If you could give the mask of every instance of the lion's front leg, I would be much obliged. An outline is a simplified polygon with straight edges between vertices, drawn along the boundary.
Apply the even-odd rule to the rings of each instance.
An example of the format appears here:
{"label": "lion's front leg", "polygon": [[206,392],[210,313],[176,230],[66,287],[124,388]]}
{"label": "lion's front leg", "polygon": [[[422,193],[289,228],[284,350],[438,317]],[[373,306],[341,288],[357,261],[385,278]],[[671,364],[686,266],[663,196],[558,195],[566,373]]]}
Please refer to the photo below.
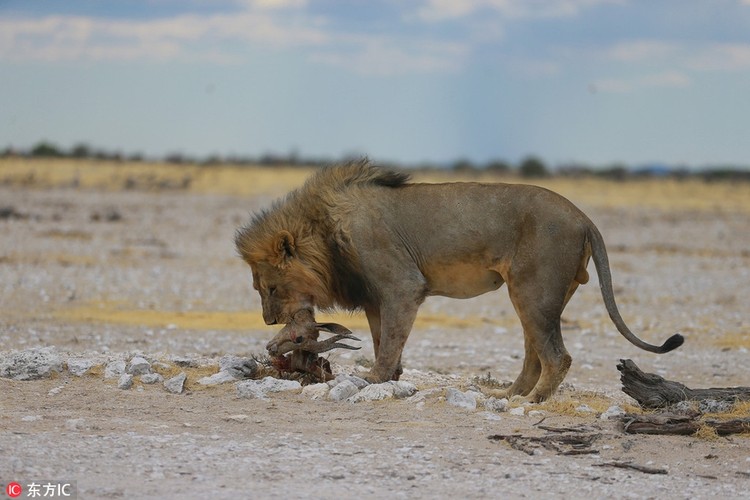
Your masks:
{"label": "lion's front leg", "polygon": [[375,364],[368,374],[363,377],[371,383],[380,383],[392,380],[398,380],[402,372],[401,357],[404,347],[416,317],[418,306],[411,306],[407,304],[400,304],[396,306],[382,306],[376,309],[367,309],[366,312],[372,335],[375,353]]}

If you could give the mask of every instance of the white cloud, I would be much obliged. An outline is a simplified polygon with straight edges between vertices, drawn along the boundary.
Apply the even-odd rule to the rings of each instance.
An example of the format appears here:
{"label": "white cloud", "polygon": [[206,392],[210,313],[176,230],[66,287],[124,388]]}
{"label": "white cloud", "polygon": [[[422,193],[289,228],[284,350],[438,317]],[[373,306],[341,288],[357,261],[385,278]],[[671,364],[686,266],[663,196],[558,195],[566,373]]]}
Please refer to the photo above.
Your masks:
{"label": "white cloud", "polygon": [[617,61],[630,62],[636,62],[660,59],[673,55],[679,50],[679,46],[674,43],[658,40],[634,40],[625,42],[618,43],[606,50],[606,57]]}
{"label": "white cloud", "polygon": [[665,72],[629,78],[610,78],[598,80],[590,84],[590,88],[592,92],[616,93],[628,93],[640,90],[652,88],[683,88],[689,86],[691,82],[690,78],[686,75],[680,72],[674,71],[665,71]]}
{"label": "white cloud", "polygon": [[422,21],[433,22],[452,20],[469,16],[484,11],[494,12],[505,18],[531,18],[554,17],[568,17],[577,15],[581,10],[603,4],[623,4],[622,0],[473,0],[425,0],[416,12],[416,17]]}
{"label": "white cloud", "polygon": [[440,42],[435,40],[394,38],[378,36],[343,36],[340,44],[335,48],[314,53],[311,59],[315,62],[349,69],[361,74],[376,76],[390,76],[395,74],[414,73],[451,72],[459,70],[470,48],[464,44]]}
{"label": "white cloud", "polygon": [[686,57],[685,66],[691,69],[701,71],[733,71],[746,70],[750,69],[750,44],[735,44],[726,43],[722,44],[713,44],[697,50]]}
{"label": "white cloud", "polygon": [[[220,14],[204,17],[185,15],[144,21],[120,20],[75,16],[50,16],[38,19],[0,19],[0,59],[56,61],[63,60],[100,60],[169,59],[231,61],[237,58],[237,50],[222,50],[215,47],[228,41],[271,47],[312,46],[325,43],[329,37],[316,23],[286,18],[283,23],[268,13],[246,11],[235,14]],[[203,47],[213,47],[210,51]]]}

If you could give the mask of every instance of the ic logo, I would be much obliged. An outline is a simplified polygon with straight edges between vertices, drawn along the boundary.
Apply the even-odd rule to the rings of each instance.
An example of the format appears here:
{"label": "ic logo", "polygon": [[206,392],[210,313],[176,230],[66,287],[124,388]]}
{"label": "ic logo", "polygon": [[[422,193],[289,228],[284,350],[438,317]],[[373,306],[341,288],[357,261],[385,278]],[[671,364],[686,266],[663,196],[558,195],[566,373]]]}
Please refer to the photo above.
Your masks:
{"label": "ic logo", "polygon": [[5,491],[8,496],[12,498],[19,497],[22,493],[23,489],[20,483],[15,482],[11,482],[6,486]]}

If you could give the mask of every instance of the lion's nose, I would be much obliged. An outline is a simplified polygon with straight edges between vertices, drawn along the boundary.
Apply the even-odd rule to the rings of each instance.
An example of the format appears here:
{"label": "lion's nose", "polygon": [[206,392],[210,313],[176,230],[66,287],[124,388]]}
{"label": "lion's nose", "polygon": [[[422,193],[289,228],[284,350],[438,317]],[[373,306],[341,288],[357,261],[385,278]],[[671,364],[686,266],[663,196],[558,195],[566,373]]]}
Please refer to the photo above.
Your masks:
{"label": "lion's nose", "polygon": [[273,315],[269,314],[264,313],[263,316],[264,320],[267,325],[273,325],[278,324],[278,321],[276,316],[271,316]]}

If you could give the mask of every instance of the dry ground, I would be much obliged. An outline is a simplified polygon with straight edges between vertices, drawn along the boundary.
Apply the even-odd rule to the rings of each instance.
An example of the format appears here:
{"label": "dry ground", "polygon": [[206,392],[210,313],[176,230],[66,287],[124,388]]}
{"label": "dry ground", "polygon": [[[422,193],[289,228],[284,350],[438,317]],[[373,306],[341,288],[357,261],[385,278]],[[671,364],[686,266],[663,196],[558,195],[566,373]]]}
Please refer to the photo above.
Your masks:
{"label": "dry ground", "polygon": [[[406,379],[417,384],[422,401],[387,401],[355,404],[314,401],[297,394],[274,395],[269,401],[237,399],[232,384],[200,390],[189,372],[187,394],[173,395],[154,385],[123,391],[100,376],[74,377],[66,372],[51,379],[27,382],[0,379],[0,480],[64,479],[77,481],[81,498],[248,497],[448,497],[566,497],[585,493],[594,497],[729,498],[744,496],[750,486],[750,442],[746,436],[716,439],[625,435],[617,424],[574,409],[584,403],[597,411],[634,402],[620,392],[616,362],[631,357],[641,368],[696,387],[750,386],[750,298],[750,185],[663,181],[615,183],[591,180],[550,180],[543,184],[567,196],[591,216],[607,240],[620,309],[633,330],[656,344],[678,330],[687,337],[685,346],[661,357],[639,351],[622,339],[608,320],[595,280],[577,292],[564,314],[566,344],[574,360],[565,389],[547,404],[526,409],[544,412],[525,416],[460,409],[445,403],[443,387],[468,388],[472,376],[490,374],[511,381],[520,370],[523,348],[520,327],[504,290],[467,301],[433,298],[425,304],[405,351]],[[158,359],[176,355],[205,358],[259,353],[276,329],[262,325],[258,299],[250,285],[250,274],[236,256],[232,244],[234,230],[249,214],[301,182],[309,171],[77,163],[4,161],[0,163],[0,207],[14,208],[0,223],[0,352],[52,345],[61,351],[84,355],[139,353]],[[537,422],[551,427],[584,426],[600,436],[593,447],[598,453],[570,456],[544,449],[531,456],[487,437],[496,434],[544,435]],[[337,370],[354,371],[358,356],[373,357],[368,339],[361,353],[332,354],[331,360]],[[605,465],[617,460],[667,470],[659,476]],[[365,321],[357,315],[336,318],[366,339]]]}

